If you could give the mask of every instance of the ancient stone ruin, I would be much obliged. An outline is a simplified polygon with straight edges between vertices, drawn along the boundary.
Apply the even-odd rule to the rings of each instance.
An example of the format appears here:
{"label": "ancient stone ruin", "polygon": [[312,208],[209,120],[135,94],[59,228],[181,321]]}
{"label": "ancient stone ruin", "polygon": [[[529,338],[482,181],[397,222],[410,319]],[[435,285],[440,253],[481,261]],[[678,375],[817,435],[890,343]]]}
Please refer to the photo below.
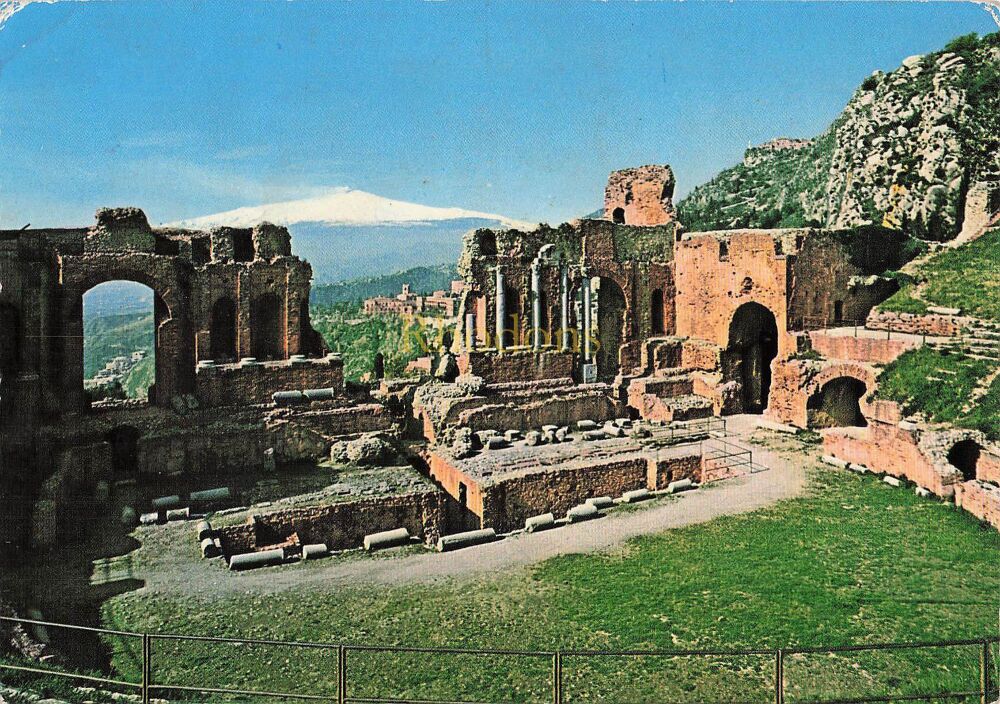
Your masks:
{"label": "ancient stone ruin", "polygon": [[[686,233],[673,208],[674,177],[668,166],[645,166],[612,173],[606,190],[604,216],[526,231],[481,229],[467,234],[458,267],[463,280],[446,296],[458,306],[454,345],[435,362],[435,375],[345,385],[342,360],[329,352],[309,321],[310,266],[291,254],[288,230],[264,223],[252,229],[219,228],[208,232],[152,227],[137,208],[101,210],[89,229],[0,231],[0,415],[4,512],[15,529],[4,550],[40,549],[75,536],[82,496],[94,501],[86,510],[102,510],[110,491],[137,497],[126,524],[145,512],[150,523],[197,514],[198,483],[234,481],[243,474],[322,460],[372,469],[357,485],[341,482],[302,496],[240,508],[246,519],[199,536],[205,555],[256,553],[313,556],[335,549],[384,544],[396,531],[446,549],[520,528],[538,529],[558,520],[579,521],[612,505],[751,472],[751,452],[725,440],[720,416],[748,412],[780,426],[837,428],[826,436],[831,453],[873,467],[885,461],[933,493],[955,496],[991,521],[997,518],[995,456],[985,442],[952,453],[930,433],[906,430],[870,398],[882,365],[916,342],[857,334],[874,307],[898,288],[884,273],[903,264],[906,236],[878,228],[750,230]],[[112,279],[140,282],[155,292],[155,380],[147,403],[89,400],[84,390],[82,297],[90,288]],[[153,506],[135,487],[154,486],[165,478],[183,486]],[[888,440],[911,455],[885,453]],[[486,530],[457,540],[447,535]]]}

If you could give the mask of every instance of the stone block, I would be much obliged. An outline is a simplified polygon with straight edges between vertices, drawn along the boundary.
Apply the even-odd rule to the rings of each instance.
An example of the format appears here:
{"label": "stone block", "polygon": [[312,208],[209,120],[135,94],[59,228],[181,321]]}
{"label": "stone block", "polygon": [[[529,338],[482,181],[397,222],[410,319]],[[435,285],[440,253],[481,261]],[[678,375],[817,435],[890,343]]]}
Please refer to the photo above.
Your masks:
{"label": "stone block", "polygon": [[371,551],[404,545],[410,542],[410,534],[406,528],[399,528],[392,530],[384,531],[368,535],[363,538],[363,546],[366,551]]}
{"label": "stone block", "polygon": [[232,556],[229,561],[229,569],[234,571],[241,570],[250,569],[281,564],[284,562],[285,556],[283,548],[276,548],[257,552],[245,553]]}
{"label": "stone block", "polygon": [[485,528],[487,529],[476,530],[442,536],[438,540],[436,549],[440,552],[444,552],[469,547],[486,543],[496,540],[496,534],[493,528]]}
{"label": "stone block", "polygon": [[330,552],[326,544],[320,543],[316,544],[308,544],[303,546],[302,551],[302,559],[307,560],[318,559],[329,556]]}
{"label": "stone block", "polygon": [[669,483],[667,486],[668,493],[673,494],[688,490],[695,488],[695,486],[692,480],[688,478],[684,478]]}
{"label": "stone block", "polygon": [[587,504],[591,505],[600,510],[609,508],[614,506],[614,501],[612,497],[608,496],[589,497],[586,501]]}
{"label": "stone block", "polygon": [[599,428],[599,424],[592,420],[588,419],[582,419],[577,422],[577,428],[584,431],[593,430]]}
{"label": "stone block", "polygon": [[599,517],[600,513],[596,507],[588,503],[572,507],[567,511],[566,518],[571,523],[581,522]]}
{"label": "stone block", "polygon": [[547,529],[555,526],[555,516],[551,513],[547,513],[541,515],[530,517],[525,521],[525,531],[531,533]]}
{"label": "stone block", "polygon": [[888,475],[883,478],[883,482],[889,485],[897,488],[902,486],[902,482],[898,478]]}
{"label": "stone block", "polygon": [[848,462],[838,458],[831,455],[825,455],[821,457],[821,461],[826,464],[842,469],[847,469],[849,465]]}
{"label": "stone block", "polygon": [[624,492],[621,498],[624,503],[635,503],[653,498],[653,496],[649,490],[644,488]]}

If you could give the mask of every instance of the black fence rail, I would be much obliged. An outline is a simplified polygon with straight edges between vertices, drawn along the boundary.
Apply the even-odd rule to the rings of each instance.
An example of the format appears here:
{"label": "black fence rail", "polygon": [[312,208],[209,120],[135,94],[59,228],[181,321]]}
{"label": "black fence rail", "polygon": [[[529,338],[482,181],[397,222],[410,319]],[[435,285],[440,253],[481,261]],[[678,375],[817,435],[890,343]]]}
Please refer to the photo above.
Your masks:
{"label": "black fence rail", "polygon": [[[1000,693],[990,671],[998,659],[992,652],[1000,638],[775,649],[639,650],[524,650],[410,647],[251,639],[119,631],[1,616],[0,621],[32,629],[47,628],[76,630],[115,639],[134,655],[139,678],[104,677],[26,662],[0,661],[0,672],[64,679],[115,692],[128,691],[143,704],[158,701],[204,701],[207,694],[215,701],[280,700],[335,702],[339,704],[500,704],[504,702],[548,702],[566,704],[575,701],[674,704],[848,704],[951,701],[990,704]],[[239,647],[244,655],[254,656],[253,648],[291,649],[302,658],[307,651],[325,658],[314,663],[322,677],[298,679],[300,687],[274,690],[226,685],[226,669],[235,662],[224,653],[226,647]],[[945,669],[969,684],[965,689],[934,689],[933,674],[923,677],[904,664],[898,678],[889,673],[883,683],[875,671],[868,672],[868,691],[859,691],[858,659],[862,654],[882,655],[914,650],[952,651],[958,648],[967,656],[967,671],[956,671],[954,658]],[[414,696],[378,689],[397,683],[397,676],[409,667],[421,666],[451,681],[465,680],[454,667],[469,659],[486,663],[485,676],[509,693],[507,697],[477,696],[475,692],[452,690],[457,696],[452,698],[431,694]],[[176,648],[187,649],[207,647],[216,676],[213,681],[162,681],[154,676],[156,663],[169,659]],[[689,687],[687,699],[664,699],[662,694],[642,690],[658,676],[674,683],[692,670],[697,671],[698,687]],[[697,667],[709,661],[741,664],[728,672],[736,678],[723,683],[718,670]],[[516,687],[509,678],[521,670],[526,680]],[[828,672],[818,675],[812,659],[819,660]],[[251,664],[257,670],[265,666],[262,661]],[[596,681],[596,689],[580,690]],[[896,692],[871,694],[893,688]],[[86,695],[94,699],[93,688]]]}

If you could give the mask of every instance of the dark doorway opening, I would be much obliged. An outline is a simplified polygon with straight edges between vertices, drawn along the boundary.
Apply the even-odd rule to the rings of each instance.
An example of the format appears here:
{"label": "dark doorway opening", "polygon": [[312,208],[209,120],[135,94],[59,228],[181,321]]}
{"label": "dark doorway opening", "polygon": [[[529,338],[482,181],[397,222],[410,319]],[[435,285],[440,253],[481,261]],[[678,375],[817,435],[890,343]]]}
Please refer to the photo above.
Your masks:
{"label": "dark doorway opening", "polygon": [[251,355],[261,361],[274,360],[284,358],[283,327],[281,303],[276,295],[268,293],[256,298],[251,307]]}
{"label": "dark doorway opening", "polygon": [[618,374],[620,369],[619,354],[623,339],[626,305],[625,296],[620,286],[612,279],[601,277],[592,281],[596,283],[595,297],[597,302],[597,337],[599,344],[596,355],[598,379],[602,381],[612,381]]}
{"label": "dark doorway opening", "polygon": [[237,324],[236,305],[229,297],[221,297],[212,308],[210,327],[210,358],[217,362],[227,362],[234,361],[237,356],[237,337],[236,330]]}
{"label": "dark doorway opening", "polygon": [[250,232],[240,232],[238,231],[233,233],[233,249],[235,261],[242,262],[248,262],[253,261],[255,256],[252,235]]}
{"label": "dark doorway opening", "polygon": [[860,428],[868,425],[860,407],[860,401],[867,390],[865,383],[853,377],[837,377],[828,382],[807,401],[808,426],[822,428],[855,426]]}
{"label": "dark doorway opening", "polygon": [[20,350],[20,317],[16,308],[9,304],[0,304],[0,413],[9,410],[13,401],[12,393],[14,380],[17,373]]}
{"label": "dark doorway opening", "polygon": [[141,435],[137,428],[130,426],[121,426],[111,430],[105,435],[105,439],[111,446],[111,463],[113,475],[116,479],[136,476],[138,472],[137,462],[138,454],[138,441]]}
{"label": "dark doorway opening", "polygon": [[770,364],[778,353],[778,331],[775,317],[772,312],[760,304],[752,302],[741,305],[734,314],[729,331],[729,344],[724,355],[724,368],[727,378],[739,382],[740,411],[747,413],[761,413],[767,408],[771,378]]}
{"label": "dark doorway opening", "polygon": [[504,347],[508,348],[521,345],[521,332],[520,328],[521,324],[521,310],[520,299],[516,290],[509,287],[505,287],[504,295],[505,305],[505,316],[503,328],[503,337]]}
{"label": "dark doorway opening", "polygon": [[841,323],[843,320],[843,300],[836,300],[834,303],[834,323]]}
{"label": "dark doorway opening", "polygon": [[981,451],[979,444],[970,439],[966,439],[955,444],[949,451],[947,457],[947,461],[961,472],[965,481],[976,479],[977,475],[977,469]]}
{"label": "dark doorway opening", "polygon": [[622,207],[618,207],[613,210],[612,215],[612,219],[614,223],[621,224],[625,224],[625,212]]}
{"label": "dark doorway opening", "polygon": [[664,298],[662,289],[653,289],[651,296],[651,321],[652,333],[659,335],[664,334]]}

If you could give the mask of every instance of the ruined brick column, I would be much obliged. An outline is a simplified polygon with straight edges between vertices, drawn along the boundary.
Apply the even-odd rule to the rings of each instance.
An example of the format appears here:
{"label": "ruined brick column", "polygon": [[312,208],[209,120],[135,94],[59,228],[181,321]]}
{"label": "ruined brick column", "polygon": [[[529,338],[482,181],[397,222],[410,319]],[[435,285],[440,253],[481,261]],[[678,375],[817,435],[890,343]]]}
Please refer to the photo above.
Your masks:
{"label": "ruined brick column", "polygon": [[466,351],[474,351],[476,348],[476,317],[474,313],[467,313],[465,317],[466,336]]}

